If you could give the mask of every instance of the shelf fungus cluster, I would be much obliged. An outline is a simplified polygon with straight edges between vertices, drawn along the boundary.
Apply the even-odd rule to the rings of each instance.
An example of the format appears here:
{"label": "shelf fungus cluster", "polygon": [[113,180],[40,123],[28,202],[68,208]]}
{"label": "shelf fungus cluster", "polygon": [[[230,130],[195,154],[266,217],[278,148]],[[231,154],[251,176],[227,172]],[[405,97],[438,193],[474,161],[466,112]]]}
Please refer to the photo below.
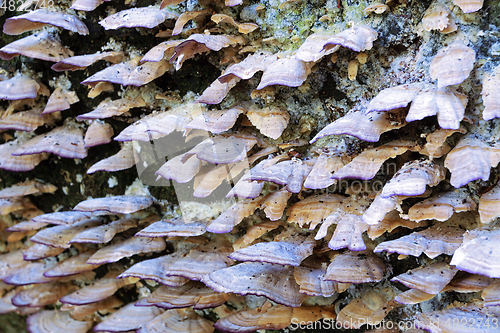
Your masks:
{"label": "shelf fungus cluster", "polygon": [[493,1],[467,0],[399,1],[239,1],[126,1],[121,4],[98,0],[75,0],[69,8],[66,2],[29,2],[17,11],[0,11],[3,32],[0,56],[0,314],[18,313],[31,333],[85,332],[246,332],[289,329],[310,332],[331,328],[369,332],[410,332],[457,333],[473,326],[475,332],[498,332],[500,323],[500,76],[499,5]]}

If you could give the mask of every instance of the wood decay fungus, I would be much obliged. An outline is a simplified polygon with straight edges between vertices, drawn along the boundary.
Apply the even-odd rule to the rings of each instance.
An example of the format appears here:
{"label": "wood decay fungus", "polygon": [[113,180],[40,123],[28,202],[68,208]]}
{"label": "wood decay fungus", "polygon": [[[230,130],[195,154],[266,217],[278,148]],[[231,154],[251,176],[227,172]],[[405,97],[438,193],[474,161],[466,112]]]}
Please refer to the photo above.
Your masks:
{"label": "wood decay fungus", "polygon": [[497,332],[500,318],[500,198],[500,115],[499,4],[494,0],[373,1],[227,0],[223,1],[131,0],[119,3],[96,0],[74,0],[72,4],[56,1],[29,1],[17,7],[0,7],[0,59],[0,332],[12,333],[11,320],[19,320],[31,333],[78,332],[249,332],[268,330],[320,332],[328,326],[355,332],[463,332],[456,323],[474,323],[477,332]]}

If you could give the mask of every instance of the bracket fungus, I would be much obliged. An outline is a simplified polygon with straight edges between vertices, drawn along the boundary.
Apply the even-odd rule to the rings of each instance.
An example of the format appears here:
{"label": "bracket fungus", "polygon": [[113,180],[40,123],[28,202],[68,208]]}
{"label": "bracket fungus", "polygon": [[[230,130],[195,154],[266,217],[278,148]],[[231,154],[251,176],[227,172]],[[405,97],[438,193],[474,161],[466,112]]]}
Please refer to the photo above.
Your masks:
{"label": "bracket fungus", "polygon": [[[374,325],[401,322],[414,324],[410,332],[461,332],[453,322],[500,320],[498,187],[499,155],[497,3],[490,0],[481,12],[482,0],[389,1],[375,4],[368,1],[274,1],[208,0],[111,3],[93,11],[105,0],[75,0],[73,4],[29,1],[17,10],[2,11],[4,36],[0,51],[0,195],[0,313],[26,314],[29,331],[38,333],[103,331],[170,332],[247,332],[270,329],[324,330],[325,326],[369,332],[394,332],[398,330]],[[498,331],[491,326],[476,331]]]}
{"label": "bracket fungus", "polygon": [[38,29],[48,24],[56,26],[84,35],[89,34],[89,31],[86,25],[75,16],[73,15],[61,12],[50,11],[46,9],[40,9],[32,11],[25,14],[9,18],[5,22],[3,28],[3,32],[10,35],[17,35],[30,30]]}

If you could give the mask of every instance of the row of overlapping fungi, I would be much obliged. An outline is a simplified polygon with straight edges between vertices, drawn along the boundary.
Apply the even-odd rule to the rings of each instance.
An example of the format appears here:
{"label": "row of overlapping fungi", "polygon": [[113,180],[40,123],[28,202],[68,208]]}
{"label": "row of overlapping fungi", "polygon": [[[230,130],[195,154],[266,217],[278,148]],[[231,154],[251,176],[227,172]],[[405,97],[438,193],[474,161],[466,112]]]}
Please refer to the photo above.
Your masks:
{"label": "row of overlapping fungi", "polygon": [[[301,86],[316,63],[342,46],[357,52],[371,49],[378,33],[365,25],[358,25],[334,35],[312,34],[292,56],[258,52],[229,67],[195,102],[186,102],[165,112],[152,113],[123,130],[114,140],[127,142],[117,154],[92,166],[87,172],[124,170],[137,164],[132,141],[153,141],[177,131],[185,131],[186,140],[199,139],[188,151],[172,158],[157,171],[158,176],[183,184],[194,180],[194,197],[206,197],[226,181],[243,174],[227,196],[240,198],[219,215],[190,219],[185,216],[156,216],[155,199],[142,186],[132,186],[125,195],[83,201],[71,211],[42,214],[30,203],[26,196],[54,192],[57,188],[32,180],[0,191],[2,214],[16,213],[31,218],[10,226],[10,243],[32,234],[34,245],[2,254],[0,266],[3,293],[0,312],[16,311],[29,315],[28,324],[31,332],[57,332],[61,329],[84,333],[93,327],[95,331],[177,332],[210,332],[216,329],[235,332],[285,328],[294,320],[309,322],[324,318],[335,319],[343,328],[359,328],[366,322],[377,324],[395,307],[424,302],[443,292],[482,293],[480,298],[442,311],[416,314],[415,325],[432,332],[457,332],[456,318],[492,323],[480,329],[493,329],[499,318],[500,269],[497,258],[499,230],[496,222],[500,184],[479,195],[466,186],[477,179],[490,180],[490,169],[500,162],[500,149],[479,134],[471,116],[464,116],[468,97],[449,86],[461,84],[473,70],[476,55],[473,49],[458,41],[439,51],[430,64],[430,75],[437,83],[413,83],[386,89],[371,101],[365,111],[354,111],[328,125],[311,140],[311,144],[331,135],[350,135],[369,142],[379,142],[382,134],[414,125],[416,120],[435,115],[440,128],[423,135],[423,141],[411,136],[383,143],[354,157],[326,145],[304,158],[286,152],[306,142],[277,142],[291,119],[287,111],[273,105],[263,108],[249,101],[224,110],[208,110],[204,104],[218,104],[240,80],[250,79],[257,71],[264,71],[257,91],[274,85]],[[51,68],[62,71],[82,69],[99,60],[118,62],[82,82],[93,87],[91,96],[113,89],[111,84],[144,86],[153,80],[197,54],[246,44],[242,36],[194,34],[186,39],[161,43],[143,57],[122,62],[124,55],[115,51],[75,57],[45,30],[1,48],[0,57],[7,59],[20,54],[57,63]],[[0,168],[16,171],[32,170],[52,153],[67,158],[86,158],[88,147],[109,143],[114,130],[100,119],[120,115],[135,107],[154,106],[157,101],[147,101],[136,91],[120,99],[104,102],[91,112],[78,116],[77,120],[93,120],[84,137],[83,124],[69,118],[63,126],[28,140],[22,136],[0,146]],[[0,128],[31,132],[41,125],[53,125],[78,97],[63,86],[53,90],[45,106],[22,111],[26,105],[39,105],[40,95],[49,95],[48,89],[37,81],[22,75],[0,81],[0,98],[12,101],[0,122]],[[116,13],[99,22],[106,30],[127,27],[153,27],[168,19],[177,18],[177,32],[188,20],[207,13],[188,13],[183,17],[149,6]],[[80,33],[88,33],[84,24],[70,14],[40,10],[6,20],[4,31],[16,34],[48,23]],[[418,257],[424,253],[431,259],[428,265],[392,277],[391,268],[382,252]],[[484,122],[499,116],[498,77],[494,72],[483,80]],[[386,161],[403,155],[407,161],[378,192],[372,180]],[[363,283],[374,283],[340,310],[332,305],[338,294]],[[325,189],[344,179],[361,179],[363,189],[350,182],[343,193],[315,193],[303,199],[306,189]],[[424,229],[393,240],[380,241],[384,234],[399,227]],[[136,288],[140,300],[127,304],[115,295],[118,289]],[[243,34],[256,26],[244,26],[228,17],[215,17],[235,25]],[[219,318],[215,324],[201,315],[208,307]],[[244,114],[246,130],[230,131]],[[388,280],[402,283],[410,289],[402,293]],[[265,187],[266,182],[284,186],[273,192]],[[61,309],[47,310],[42,308],[61,301]],[[265,296],[269,301],[254,301],[246,295]],[[454,148],[449,138],[461,136]],[[445,167],[452,173],[447,187]],[[117,261],[131,257],[125,266]],[[97,314],[114,313],[103,319]]]}

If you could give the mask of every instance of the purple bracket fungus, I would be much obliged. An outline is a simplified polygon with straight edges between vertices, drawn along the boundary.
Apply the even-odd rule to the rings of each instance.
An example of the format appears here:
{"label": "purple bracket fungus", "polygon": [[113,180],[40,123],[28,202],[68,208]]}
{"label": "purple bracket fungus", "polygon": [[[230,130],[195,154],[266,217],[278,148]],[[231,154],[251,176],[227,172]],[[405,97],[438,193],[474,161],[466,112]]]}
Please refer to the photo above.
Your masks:
{"label": "purple bracket fungus", "polygon": [[119,196],[100,198],[90,199],[80,202],[76,207],[75,205],[74,210],[84,212],[107,211],[113,213],[117,213],[126,214],[133,213],[146,208],[153,204],[153,199],[148,196],[144,196],[122,195],[124,196]]}
{"label": "purple bracket fungus", "polygon": [[293,268],[269,263],[257,263],[247,262],[216,271],[210,274],[204,282],[208,286],[218,292],[234,293],[244,295],[253,295],[264,296],[278,303],[292,307],[299,307],[308,296],[299,293],[299,287],[293,276]]}
{"label": "purple bracket fungus", "polygon": [[429,116],[437,115],[439,125],[445,129],[458,129],[463,118],[468,100],[466,96],[454,90],[447,88],[437,88],[433,85],[422,83],[412,83],[385,89],[378,94],[368,105],[367,113],[375,111],[386,111],[395,109],[405,107],[411,102],[410,108],[406,117],[406,121],[409,122],[422,119]]}
{"label": "purple bracket fungus", "polygon": [[179,287],[175,287],[161,286],[150,295],[147,297],[142,299],[135,303],[136,306],[154,306],[166,309],[193,307],[193,309],[198,310],[208,308],[218,307],[227,301],[230,295],[223,293],[218,293],[207,287],[203,283],[191,281]]}
{"label": "purple bracket fungus", "polygon": [[113,29],[138,27],[153,28],[162,23],[168,19],[173,19],[177,18],[177,15],[166,10],[162,10],[151,6],[150,7],[134,8],[128,9],[109,16],[99,22],[106,30]]}
{"label": "purple bracket fungus", "polygon": [[148,307],[135,306],[134,303],[129,303],[109,316],[103,321],[94,327],[95,332],[107,331],[110,332],[119,332],[139,329],[142,325],[146,324],[165,311],[154,306]]}
{"label": "purple bracket fungus", "polygon": [[30,155],[44,153],[52,153],[65,158],[85,158],[87,155],[87,151],[84,146],[83,135],[84,134],[82,129],[69,124],[69,125],[58,127],[47,133],[39,135],[26,142],[13,152],[12,155],[17,156]]}
{"label": "purple bracket fungus", "polygon": [[9,60],[17,56],[22,55],[28,57],[47,61],[58,62],[66,58],[73,56],[73,52],[63,46],[57,38],[49,35],[47,31],[43,31],[36,35],[31,35],[15,41],[5,46],[0,49],[0,58],[4,60]]}
{"label": "purple bracket fungus", "polygon": [[9,35],[17,35],[27,31],[41,28],[46,25],[54,25],[73,32],[85,35],[89,34],[89,31],[86,25],[75,16],[73,15],[61,12],[50,11],[46,9],[39,9],[37,10],[31,11],[25,14],[9,18],[5,22],[3,28],[3,32]]}
{"label": "purple bracket fungus", "polygon": [[109,61],[113,63],[119,62],[124,57],[123,52],[111,51],[109,52],[97,52],[97,53],[78,56],[73,56],[62,60],[58,62],[50,67],[55,71],[72,71],[85,69],[87,67],[100,60],[104,60]]}
{"label": "purple bracket fungus", "polygon": [[16,76],[6,80],[0,81],[0,99],[7,100],[19,100],[31,98],[36,98],[40,89],[40,85],[34,80],[28,77],[24,76]]}

